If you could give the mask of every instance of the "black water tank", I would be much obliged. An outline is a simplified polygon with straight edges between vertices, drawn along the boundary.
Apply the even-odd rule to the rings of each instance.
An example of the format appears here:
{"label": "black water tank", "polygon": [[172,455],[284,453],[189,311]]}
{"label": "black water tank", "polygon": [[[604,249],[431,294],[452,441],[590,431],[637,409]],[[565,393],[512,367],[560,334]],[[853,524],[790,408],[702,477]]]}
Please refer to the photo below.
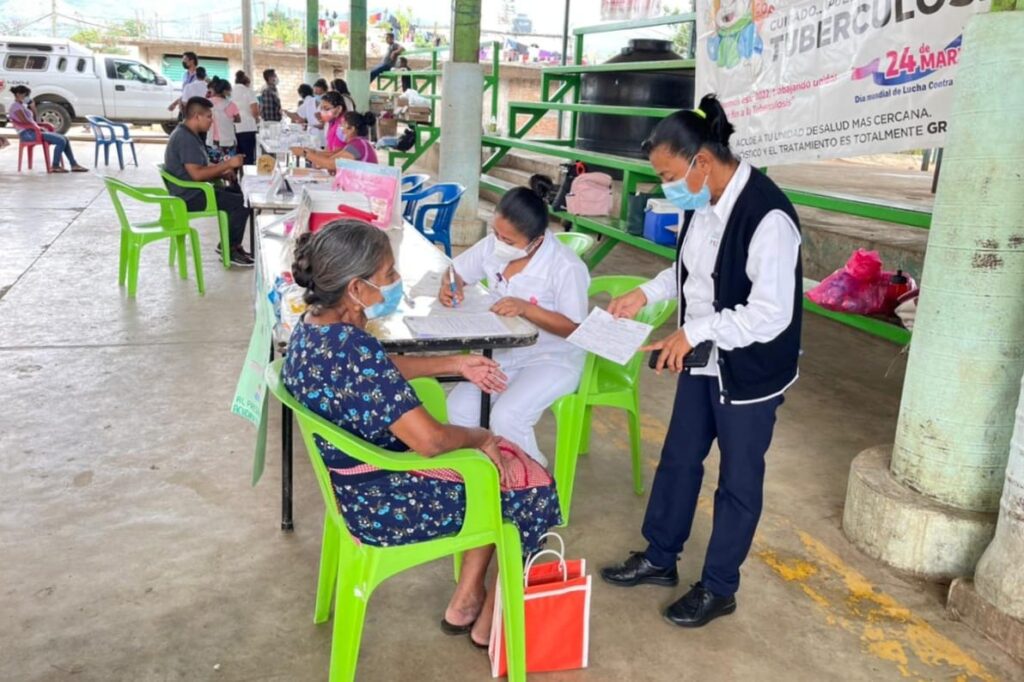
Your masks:
{"label": "black water tank", "polygon": [[[694,68],[687,67],[677,70],[634,72],[607,72],[587,73],[582,76],[581,103],[590,104],[688,109],[694,107]],[[635,117],[581,113],[578,120],[577,148],[635,158],[646,158],[640,147],[660,119],[639,116]],[[671,50],[672,42],[663,40],[635,39],[620,54],[606,62],[613,63],[682,60],[680,56]]]}

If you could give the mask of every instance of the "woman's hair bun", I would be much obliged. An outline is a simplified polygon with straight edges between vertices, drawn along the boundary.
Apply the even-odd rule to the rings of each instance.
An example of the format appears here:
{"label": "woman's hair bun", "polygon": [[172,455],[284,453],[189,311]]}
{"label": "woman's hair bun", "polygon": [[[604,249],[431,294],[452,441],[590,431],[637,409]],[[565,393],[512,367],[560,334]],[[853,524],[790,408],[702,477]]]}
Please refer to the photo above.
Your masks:
{"label": "woman's hair bun", "polygon": [[313,284],[312,265],[310,261],[310,257],[311,243],[313,235],[310,233],[305,233],[298,238],[294,247],[294,259],[292,265],[292,274],[296,284],[304,288],[308,291],[314,289]]}
{"label": "woman's hair bun", "polygon": [[730,138],[735,130],[733,125],[729,122],[723,107],[715,94],[707,94],[700,101],[699,108],[705,115],[705,120],[708,126],[709,136],[711,140],[728,148]]}
{"label": "woman's hair bun", "polygon": [[363,120],[366,126],[370,127],[375,124],[377,119],[376,114],[372,112],[366,112],[363,116]]}

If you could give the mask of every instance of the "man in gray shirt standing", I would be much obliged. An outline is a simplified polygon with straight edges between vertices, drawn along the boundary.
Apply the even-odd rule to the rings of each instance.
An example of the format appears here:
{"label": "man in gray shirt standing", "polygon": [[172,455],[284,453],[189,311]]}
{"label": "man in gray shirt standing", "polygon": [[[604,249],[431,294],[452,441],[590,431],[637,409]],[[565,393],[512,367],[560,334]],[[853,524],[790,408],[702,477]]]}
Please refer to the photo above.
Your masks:
{"label": "man in gray shirt standing", "polygon": [[[165,170],[175,177],[185,181],[208,182],[220,179],[234,179],[236,170],[244,164],[244,157],[238,155],[229,157],[216,164],[210,164],[204,138],[212,123],[212,103],[203,97],[192,97],[185,105],[183,122],[179,124],[169,138],[165,153]],[[252,258],[241,246],[249,213],[240,192],[214,187],[217,209],[227,213],[229,225],[230,259],[233,266],[252,267],[254,263]],[[205,194],[199,189],[187,189],[168,183],[168,192],[185,200],[188,211],[202,211],[207,209]],[[221,245],[217,245],[217,253],[221,254]]]}

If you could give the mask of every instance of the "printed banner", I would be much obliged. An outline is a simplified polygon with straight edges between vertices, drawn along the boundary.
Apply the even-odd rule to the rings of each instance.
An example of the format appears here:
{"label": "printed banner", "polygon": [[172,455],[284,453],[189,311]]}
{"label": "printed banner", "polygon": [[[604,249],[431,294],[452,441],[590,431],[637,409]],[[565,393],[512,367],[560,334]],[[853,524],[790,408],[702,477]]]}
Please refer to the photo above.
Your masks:
{"label": "printed banner", "polygon": [[739,155],[759,166],[942,146],[944,142],[964,27],[973,14],[989,10],[989,0],[711,0],[698,10],[697,99],[704,93],[717,93],[737,131],[731,142]]}
{"label": "printed banner", "polygon": [[256,285],[254,325],[243,366],[237,384],[231,412],[253,423],[257,428],[257,437],[254,455],[252,485],[256,485],[264,471],[265,461],[268,403],[269,397],[264,377],[269,360],[270,347],[273,333],[274,311],[264,291],[260,260],[257,258],[255,278]]}
{"label": "printed banner", "polygon": [[663,12],[661,0],[601,0],[601,21],[616,21],[642,19],[660,16]]}

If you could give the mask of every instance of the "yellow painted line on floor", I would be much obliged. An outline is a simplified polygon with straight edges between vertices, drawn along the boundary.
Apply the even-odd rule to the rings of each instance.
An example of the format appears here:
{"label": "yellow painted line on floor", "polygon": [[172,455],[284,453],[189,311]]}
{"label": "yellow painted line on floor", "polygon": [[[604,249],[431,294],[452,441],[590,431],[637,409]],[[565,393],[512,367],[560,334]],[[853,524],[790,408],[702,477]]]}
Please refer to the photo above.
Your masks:
{"label": "yellow painted line on floor", "polygon": [[[863,575],[847,564],[824,543],[794,525],[787,518],[766,512],[754,540],[753,554],[787,585],[805,597],[822,616],[825,623],[858,637],[865,652],[881,661],[894,666],[904,678],[922,680],[946,679],[958,682],[996,682],[997,678],[975,659],[894,598],[878,589]],[[624,413],[616,410],[594,410],[593,431],[616,449],[628,451]],[[643,443],[661,450],[668,426],[654,415],[644,414],[641,418]],[[794,533],[803,551],[798,554],[772,546],[766,534]],[[700,496],[697,508],[708,517],[713,514],[713,500],[707,496]],[[657,469],[657,458],[645,457],[650,469]]]}

